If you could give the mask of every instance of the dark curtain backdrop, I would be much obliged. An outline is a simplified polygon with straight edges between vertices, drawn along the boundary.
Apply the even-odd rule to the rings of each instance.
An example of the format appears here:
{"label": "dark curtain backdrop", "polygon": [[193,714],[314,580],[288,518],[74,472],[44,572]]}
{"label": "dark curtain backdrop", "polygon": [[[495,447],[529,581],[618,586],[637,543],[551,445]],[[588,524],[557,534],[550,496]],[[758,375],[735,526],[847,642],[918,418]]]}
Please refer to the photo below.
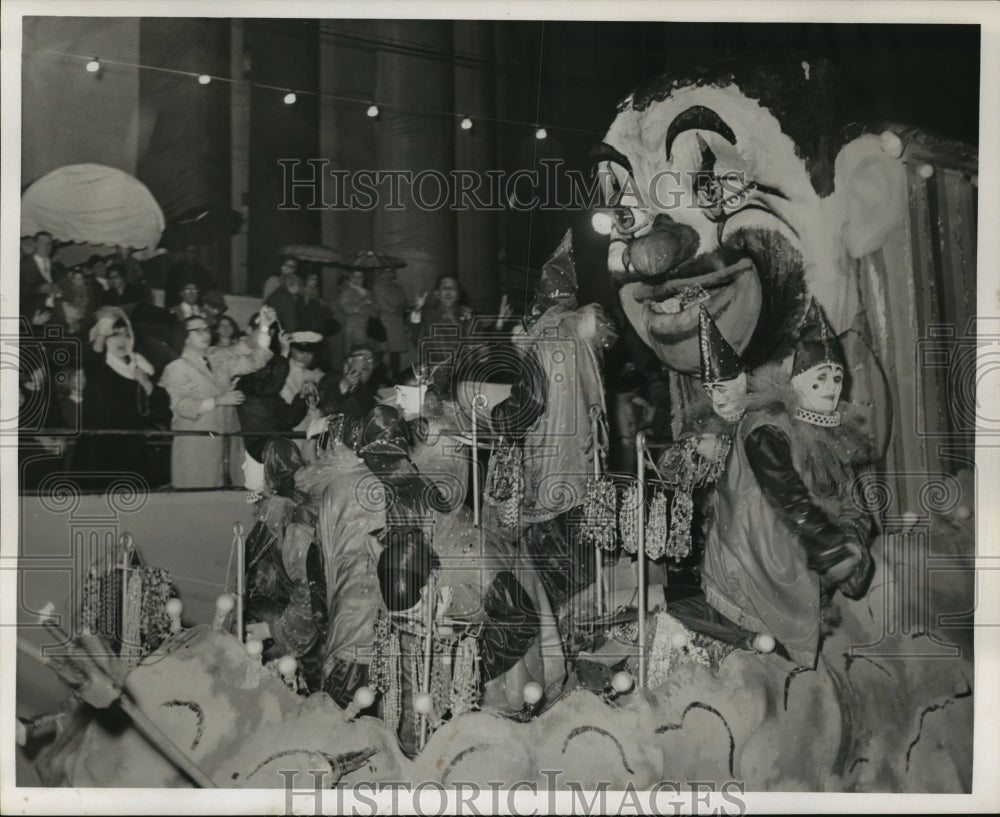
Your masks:
{"label": "dark curtain backdrop", "polygon": [[[93,163],[114,167],[134,175],[136,171],[137,134],[139,129],[139,70],[133,66],[139,61],[140,20],[136,18],[82,18],[40,16],[23,18],[21,77],[21,185],[26,186],[48,173],[66,164]],[[107,61],[99,75],[84,71],[84,61],[63,54],[101,55]]]}
{"label": "dark curtain backdrop", "polygon": [[[318,210],[307,209],[309,196],[303,194],[301,207],[278,209],[284,197],[284,177],[280,159],[296,159],[302,162],[319,157],[319,100],[315,93],[319,86],[319,29],[317,21],[281,20],[248,20],[245,27],[249,78],[255,85],[251,91],[250,154],[248,204],[248,291],[259,294],[265,279],[279,270],[278,256],[281,245],[288,243],[318,243],[321,236],[321,216]],[[314,93],[299,93],[295,105],[285,105],[283,91],[259,87],[261,85]]]}
{"label": "dark curtain backdrop", "polygon": [[[140,120],[137,176],[150,190],[160,205],[167,222],[190,208],[212,205],[225,208],[230,200],[230,84],[218,80],[202,86],[194,77],[143,69],[139,76]],[[224,19],[145,18],[140,23],[140,58],[143,65],[221,77],[229,77],[230,24]],[[229,286],[230,241],[222,239],[198,249],[199,259],[214,270],[221,286]]]}

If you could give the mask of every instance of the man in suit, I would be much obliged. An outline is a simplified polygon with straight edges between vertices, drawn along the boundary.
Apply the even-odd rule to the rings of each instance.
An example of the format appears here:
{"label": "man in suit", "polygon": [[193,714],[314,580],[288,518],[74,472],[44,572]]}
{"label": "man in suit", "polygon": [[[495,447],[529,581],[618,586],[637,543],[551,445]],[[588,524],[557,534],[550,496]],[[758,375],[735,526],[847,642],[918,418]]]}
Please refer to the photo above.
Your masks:
{"label": "man in suit", "polygon": [[302,292],[304,284],[303,279],[297,270],[297,266],[292,266],[287,263],[282,267],[281,285],[266,298],[265,303],[275,310],[282,331],[290,334],[299,331],[304,322],[305,314],[305,303],[302,296]]}
{"label": "man in suit", "polygon": [[55,283],[61,268],[52,258],[53,236],[46,231],[39,231],[34,237],[34,251],[30,254],[22,254],[20,264],[20,294],[21,314],[34,322],[38,313],[47,310],[51,313],[54,308],[57,289]]}
{"label": "man in suit", "polygon": [[[210,351],[211,329],[207,320],[198,314],[185,319],[184,328],[186,338],[181,356],[164,368],[160,383],[169,395],[173,416],[171,429],[211,431],[217,435],[226,431],[224,407],[241,405],[245,398],[244,393],[234,388],[233,377],[258,370],[271,359],[269,332],[261,331],[250,354],[236,357],[215,355]],[[172,446],[172,484],[174,488],[217,487],[223,485],[223,436],[175,436]],[[261,311],[261,326],[266,329],[274,319],[274,312],[265,307]]]}

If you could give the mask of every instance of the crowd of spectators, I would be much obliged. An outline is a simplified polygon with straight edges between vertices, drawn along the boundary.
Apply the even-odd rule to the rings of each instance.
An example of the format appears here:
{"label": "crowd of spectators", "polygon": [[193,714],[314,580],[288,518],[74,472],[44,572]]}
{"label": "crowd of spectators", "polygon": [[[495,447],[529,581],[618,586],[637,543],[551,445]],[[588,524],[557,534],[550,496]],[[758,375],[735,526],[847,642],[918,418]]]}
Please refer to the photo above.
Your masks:
{"label": "crowd of spectators", "polygon": [[[465,336],[471,315],[454,277],[442,276],[433,292],[418,295],[412,309],[393,269],[345,270],[334,293],[322,293],[320,272],[312,265],[287,256],[264,285],[260,306],[244,327],[229,313],[225,295],[191,249],[175,256],[165,276],[162,303],[157,305],[141,264],[124,248],[70,267],[61,264],[51,234],[21,238],[20,313],[23,328],[20,373],[21,488],[32,490],[51,472],[73,472],[89,487],[100,489],[126,474],[137,474],[152,487],[207,488],[241,484],[244,444],[239,411],[247,392],[265,382],[290,411],[288,428],[262,430],[302,432],[315,417],[341,412],[360,419],[376,404],[379,387],[414,380],[417,344],[431,335],[434,323],[458,329],[449,345]],[[53,338],[59,338],[68,352],[52,356]],[[252,387],[244,376],[259,373]]]}

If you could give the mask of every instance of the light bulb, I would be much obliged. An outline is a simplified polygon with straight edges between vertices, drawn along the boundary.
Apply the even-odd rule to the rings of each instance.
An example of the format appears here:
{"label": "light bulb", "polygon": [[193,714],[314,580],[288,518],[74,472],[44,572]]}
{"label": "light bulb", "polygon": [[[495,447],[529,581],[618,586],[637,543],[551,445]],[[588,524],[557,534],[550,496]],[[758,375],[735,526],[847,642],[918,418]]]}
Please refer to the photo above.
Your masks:
{"label": "light bulb", "polygon": [[543,690],[540,684],[533,681],[525,684],[522,691],[522,696],[524,703],[532,706],[539,702],[543,695]]}
{"label": "light bulb", "polygon": [[367,686],[363,686],[358,688],[354,695],[353,701],[359,710],[367,709],[375,702],[375,695],[371,688]]}
{"label": "light bulb", "polygon": [[591,221],[591,225],[595,232],[601,235],[610,235],[613,228],[613,219],[608,212],[600,211],[593,214]]}
{"label": "light bulb", "polygon": [[432,696],[428,693],[424,692],[416,695],[413,700],[414,710],[421,715],[429,715],[433,710],[433,701]]}
{"label": "light bulb", "polygon": [[473,125],[472,119],[466,116],[461,121],[460,126],[462,130],[468,130],[472,129]]}
{"label": "light bulb", "polygon": [[297,98],[295,92],[288,92],[284,97],[284,103],[289,105],[295,104]]}
{"label": "light bulb", "polygon": [[286,678],[293,677],[297,671],[298,663],[295,657],[290,655],[285,655],[280,658],[278,662],[278,670],[281,675]]}
{"label": "light bulb", "polygon": [[633,676],[628,671],[619,671],[612,677],[612,686],[615,691],[619,693],[625,693],[632,689],[634,682]]}
{"label": "light bulb", "polygon": [[202,74],[198,76],[198,80],[199,84],[204,85],[208,85],[211,81],[212,77],[206,74]]}
{"label": "light bulb", "polygon": [[918,168],[918,173],[920,177],[926,180],[931,178],[934,174],[934,168],[931,164],[923,163]]}
{"label": "light bulb", "polygon": [[378,106],[373,104],[368,107],[366,113],[369,118],[375,118],[379,116],[380,110]]}
{"label": "light bulb", "polygon": [[94,58],[86,64],[86,70],[91,73],[97,73],[100,69],[100,64],[97,58]]}
{"label": "light bulb", "polygon": [[535,137],[539,140],[543,140],[547,138],[547,132],[545,128],[539,127],[536,131]]}

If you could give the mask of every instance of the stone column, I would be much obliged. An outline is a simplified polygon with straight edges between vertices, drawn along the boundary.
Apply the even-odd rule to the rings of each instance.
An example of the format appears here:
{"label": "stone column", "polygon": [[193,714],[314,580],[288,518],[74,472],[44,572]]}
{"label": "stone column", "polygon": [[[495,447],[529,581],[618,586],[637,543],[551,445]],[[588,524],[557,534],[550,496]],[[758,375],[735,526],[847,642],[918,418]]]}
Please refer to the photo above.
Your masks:
{"label": "stone column", "polygon": [[[452,66],[452,23],[447,21],[382,20],[373,27],[380,41],[391,45],[380,48],[376,55],[376,101],[384,106],[374,131],[374,143],[378,169],[382,171],[409,171],[415,176],[426,171],[436,171],[447,176],[454,163],[454,136],[456,125],[454,110],[454,90]],[[375,211],[374,236],[375,249],[401,257],[409,263],[399,278],[411,297],[418,292],[431,289],[440,274],[454,275],[456,270],[455,244],[456,232],[455,214],[446,205],[432,209],[417,207],[405,183],[399,209],[387,209],[388,186],[382,185],[383,202]],[[437,198],[437,185],[431,177],[423,188],[425,201]]]}
{"label": "stone column", "polygon": [[[491,66],[493,58],[493,23],[486,21],[455,21],[454,26],[455,52],[459,55],[471,55],[472,60],[457,59],[455,65],[455,107],[457,114],[455,125],[455,170],[479,181],[478,190],[470,199],[488,202],[494,197],[485,171],[498,168],[496,149],[496,123],[482,120],[495,114],[495,85]],[[479,209],[475,205],[467,210],[456,211],[457,241],[457,269],[460,283],[468,296],[470,304],[478,314],[492,314],[498,309],[501,293],[498,252],[498,212]],[[466,114],[473,120],[473,127],[467,131],[459,128],[459,121]]]}

